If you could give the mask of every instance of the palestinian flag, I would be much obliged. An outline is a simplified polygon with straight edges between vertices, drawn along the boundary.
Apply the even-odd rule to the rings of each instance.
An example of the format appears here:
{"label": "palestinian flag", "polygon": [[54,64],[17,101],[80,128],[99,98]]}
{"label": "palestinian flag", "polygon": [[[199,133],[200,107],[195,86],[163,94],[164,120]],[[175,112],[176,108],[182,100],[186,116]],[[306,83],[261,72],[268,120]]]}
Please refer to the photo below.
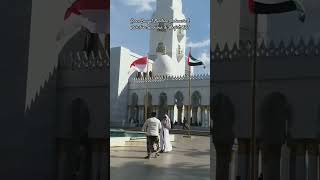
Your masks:
{"label": "palestinian flag", "polygon": [[191,66],[195,66],[204,65],[203,62],[195,58],[191,55],[191,49],[190,49],[188,57],[188,61],[187,59],[188,63],[188,65]]}
{"label": "palestinian flag", "polygon": [[299,20],[303,22],[304,22],[305,18],[305,13],[304,8],[301,1],[303,0],[275,0],[269,1],[271,0],[248,0],[248,2],[249,8],[252,13],[259,14],[275,14],[289,12],[294,11],[298,11],[299,15]]}
{"label": "palestinian flag", "polygon": [[131,63],[130,68],[134,68],[135,69],[139,72],[147,72],[147,65],[148,59],[145,55],[145,57],[138,58],[138,59]]}

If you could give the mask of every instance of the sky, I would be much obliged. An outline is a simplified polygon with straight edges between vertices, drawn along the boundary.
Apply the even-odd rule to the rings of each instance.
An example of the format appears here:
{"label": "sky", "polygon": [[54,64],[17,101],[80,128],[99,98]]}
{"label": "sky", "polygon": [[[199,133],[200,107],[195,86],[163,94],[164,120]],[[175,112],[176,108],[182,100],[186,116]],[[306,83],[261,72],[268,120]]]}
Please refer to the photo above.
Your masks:
{"label": "sky", "polygon": [[[149,50],[149,31],[145,30],[130,30],[129,27],[130,26],[129,22],[130,18],[138,18],[151,19],[151,16],[156,7],[156,0],[111,0],[110,29],[111,38],[110,39],[111,47],[123,46],[140,55],[146,55]],[[195,67],[194,71],[195,74],[210,73],[210,0],[182,0],[183,6],[183,12],[186,18],[190,18],[190,28],[187,32],[187,43],[186,56],[189,52],[189,47],[192,47],[192,55],[196,58],[204,62],[205,68],[203,66]]]}

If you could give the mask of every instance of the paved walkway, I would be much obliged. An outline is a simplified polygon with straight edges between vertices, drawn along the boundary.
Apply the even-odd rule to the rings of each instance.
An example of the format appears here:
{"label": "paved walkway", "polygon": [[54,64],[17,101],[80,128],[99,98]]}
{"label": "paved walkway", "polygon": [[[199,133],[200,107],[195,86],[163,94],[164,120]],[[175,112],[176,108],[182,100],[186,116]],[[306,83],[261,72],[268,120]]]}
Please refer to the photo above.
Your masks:
{"label": "paved walkway", "polygon": [[194,136],[190,139],[182,137],[182,135],[176,135],[175,140],[173,143],[173,152],[160,154],[159,158],[143,159],[146,155],[146,150],[145,146],[127,147],[112,147],[110,150],[110,158],[111,162],[110,167],[110,178],[113,180],[160,180],[176,180],[180,179],[187,180],[210,180],[210,150],[209,137],[201,136]]}

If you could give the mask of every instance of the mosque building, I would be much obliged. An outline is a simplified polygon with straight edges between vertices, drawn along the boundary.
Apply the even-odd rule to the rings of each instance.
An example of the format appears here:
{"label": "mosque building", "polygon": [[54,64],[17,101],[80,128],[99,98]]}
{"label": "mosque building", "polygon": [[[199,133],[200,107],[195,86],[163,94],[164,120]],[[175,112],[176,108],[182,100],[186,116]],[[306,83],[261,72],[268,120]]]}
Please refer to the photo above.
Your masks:
{"label": "mosque building", "polygon": [[[209,74],[191,75],[191,90],[189,95],[189,67],[186,61],[186,30],[181,28],[176,30],[163,28],[159,28],[156,30],[151,30],[150,35],[148,59],[148,79],[142,78],[146,75],[130,69],[130,64],[135,60],[143,56],[136,53],[124,47],[115,47],[111,48],[111,71],[110,76],[112,83],[110,92],[111,100],[111,120],[110,125],[114,127],[125,126],[135,126],[144,122],[144,114],[145,104],[147,104],[147,111],[148,115],[152,111],[156,111],[159,118],[166,114],[175,122],[180,123],[187,119],[191,119],[191,125],[209,128],[210,94],[210,78]],[[182,0],[158,0],[156,3],[156,9],[152,15],[151,19],[181,20],[186,18],[182,10]],[[157,26],[162,27],[168,26],[167,22],[159,22]],[[189,102],[191,106],[190,114],[188,116],[188,108]],[[145,103],[146,91],[148,92],[147,103]],[[177,25],[180,23],[173,23]]]}

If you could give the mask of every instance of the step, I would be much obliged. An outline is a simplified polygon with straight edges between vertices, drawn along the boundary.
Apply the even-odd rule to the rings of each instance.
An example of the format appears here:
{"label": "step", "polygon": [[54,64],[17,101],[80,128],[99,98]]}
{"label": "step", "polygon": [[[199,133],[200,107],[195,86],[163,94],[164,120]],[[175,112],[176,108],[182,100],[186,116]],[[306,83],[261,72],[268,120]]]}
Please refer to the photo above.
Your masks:
{"label": "step", "polygon": [[[115,137],[110,139],[110,147],[128,146],[145,146],[146,144],[146,138],[137,137],[133,138],[127,137]],[[175,135],[171,134],[170,137],[170,141],[173,142],[175,141]]]}

